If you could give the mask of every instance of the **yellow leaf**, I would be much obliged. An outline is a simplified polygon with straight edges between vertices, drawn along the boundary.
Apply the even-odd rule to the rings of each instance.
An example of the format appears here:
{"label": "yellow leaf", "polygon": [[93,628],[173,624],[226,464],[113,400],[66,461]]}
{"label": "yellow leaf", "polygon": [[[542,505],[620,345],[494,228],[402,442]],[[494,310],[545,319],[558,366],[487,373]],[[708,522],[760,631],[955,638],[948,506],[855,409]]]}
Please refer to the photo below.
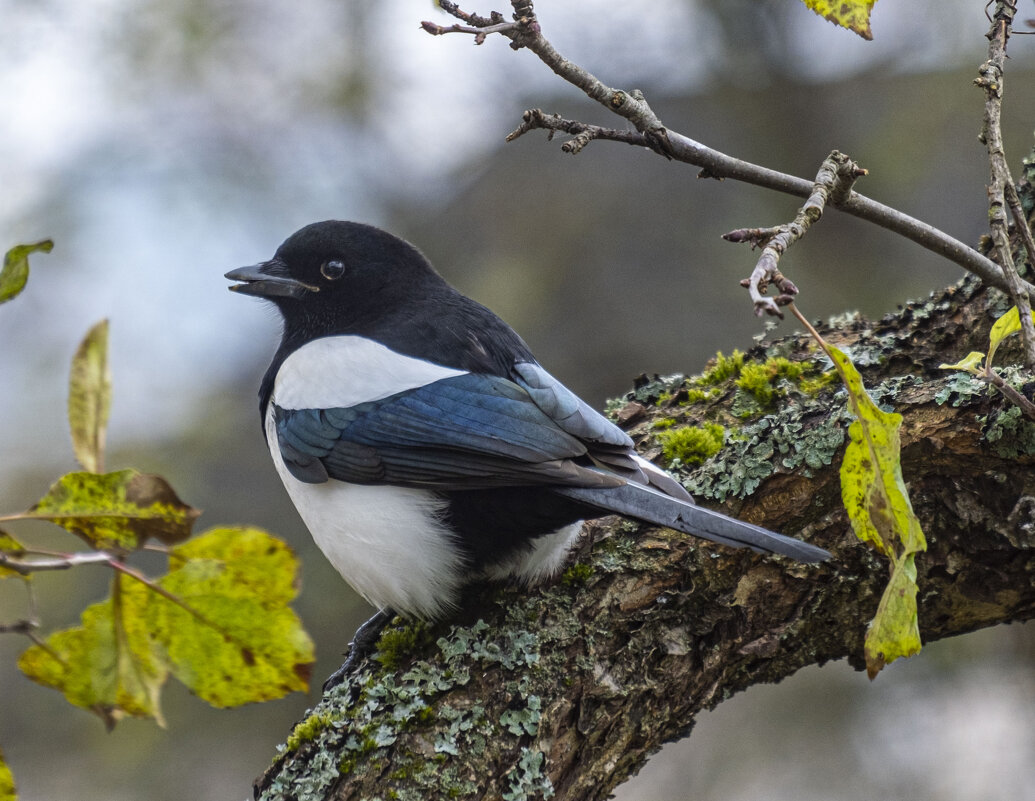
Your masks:
{"label": "yellow leaf", "polygon": [[57,481],[48,492],[24,517],[49,520],[78,535],[98,549],[109,548],[132,550],[141,546],[148,537],[169,545],[189,538],[192,525],[201,512],[183,503],[165,480],[160,477],[129,469],[106,474],[83,472],[67,474]]}
{"label": "yellow leaf", "polygon": [[152,641],[143,612],[147,606],[146,587],[119,574],[114,580],[112,597],[83,610],[80,626],[57,632],[49,636],[43,645],[33,645],[22,654],[18,662],[19,669],[36,682],[60,690],[71,704],[90,710],[100,716],[110,730],[122,716],[154,717],[162,723],[157,695],[169,672]]}
{"label": "yellow leaf", "polygon": [[[997,349],[1002,341],[1007,337],[1021,330],[1019,309],[1015,306],[995,321],[989,335],[989,347],[987,363],[990,367]],[[1033,321],[1035,321],[1035,310],[1032,314]]]}
{"label": "yellow leaf", "polygon": [[868,671],[872,677],[888,662],[899,656],[916,653],[920,648],[915,599],[915,570],[913,554],[926,550],[926,541],[911,504],[901,472],[899,431],[902,420],[901,415],[882,411],[866,393],[861,377],[848,357],[836,348],[828,346],[832,358],[848,389],[853,409],[858,419],[849,426],[849,439],[841,469],[842,498],[856,534],[860,540],[870,543],[893,562],[892,575],[870,629],[870,637],[878,638],[878,645],[866,650]]}
{"label": "yellow leaf", "polygon": [[24,288],[27,282],[29,271],[28,255],[40,251],[48,253],[53,249],[53,242],[49,240],[44,240],[33,244],[15,246],[6,252],[3,267],[0,271],[0,303],[4,303],[19,294]]}
{"label": "yellow leaf", "polygon": [[[24,551],[24,547],[10,535],[4,531],[0,529],[0,551],[12,556],[16,556]],[[16,577],[26,580],[30,580],[31,576],[6,567],[0,566],[0,579],[12,577]]]}
{"label": "yellow leaf", "polygon": [[107,358],[108,344],[108,320],[102,320],[89,331],[79,346],[72,362],[69,384],[68,415],[74,451],[77,459],[86,471],[96,473],[103,472],[104,448],[108,416],[111,400],[111,377]]}
{"label": "yellow leaf", "polygon": [[954,370],[961,370],[976,375],[983,373],[982,364],[986,354],[978,352],[970,352],[967,357],[954,364],[943,363],[939,365],[939,369]]}
{"label": "yellow leaf", "polygon": [[218,708],[282,697],[290,691],[306,690],[314,655],[313,644],[294,611],[286,605],[297,595],[297,560],[288,545],[255,528],[216,528],[172,550],[172,565],[180,564],[161,580],[160,585],[195,610],[202,619],[167,601],[152,603],[151,630],[166,650],[174,675],[200,697]]}
{"label": "yellow leaf", "polygon": [[864,650],[868,676],[872,680],[884,665],[900,657],[908,657],[920,652],[921,646],[916,601],[917,589],[914,553],[907,553],[896,560],[891,577],[879,604],[877,613],[867,632],[864,645]]}
{"label": "yellow leaf", "polygon": [[12,773],[4,758],[2,751],[0,751],[0,801],[16,801],[17,795]]}
{"label": "yellow leaf", "polygon": [[876,0],[803,0],[807,7],[828,20],[840,26],[851,30],[867,40],[873,40],[870,24],[870,16],[872,8]]}

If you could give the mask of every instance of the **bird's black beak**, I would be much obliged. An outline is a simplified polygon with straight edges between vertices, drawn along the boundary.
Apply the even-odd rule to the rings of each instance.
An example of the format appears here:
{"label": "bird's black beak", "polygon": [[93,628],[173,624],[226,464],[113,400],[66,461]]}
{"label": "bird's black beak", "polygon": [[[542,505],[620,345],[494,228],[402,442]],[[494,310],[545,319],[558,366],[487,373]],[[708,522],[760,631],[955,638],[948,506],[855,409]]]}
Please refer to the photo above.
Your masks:
{"label": "bird's black beak", "polygon": [[287,266],[278,257],[266,262],[229,271],[224,275],[227,279],[242,282],[228,287],[234,292],[268,298],[283,297],[300,298],[308,292],[317,292],[320,288],[302,282],[287,275]]}

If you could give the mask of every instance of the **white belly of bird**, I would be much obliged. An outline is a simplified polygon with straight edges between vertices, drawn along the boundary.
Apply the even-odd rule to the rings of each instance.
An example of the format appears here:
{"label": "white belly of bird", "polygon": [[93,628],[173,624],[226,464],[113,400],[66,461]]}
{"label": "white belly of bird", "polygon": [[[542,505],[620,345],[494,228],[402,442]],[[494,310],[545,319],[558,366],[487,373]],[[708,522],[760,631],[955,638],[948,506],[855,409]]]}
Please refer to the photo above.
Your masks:
{"label": "white belly of bird", "polygon": [[288,471],[278,446],[271,405],[267,414],[266,431],[274,464],[295,506],[318,546],[332,565],[357,592],[377,608],[390,607],[402,614],[424,618],[437,618],[455,606],[459,588],[465,582],[464,569],[454,537],[440,521],[446,502],[429,491],[382,485],[360,485],[331,480],[318,484],[302,483]]}

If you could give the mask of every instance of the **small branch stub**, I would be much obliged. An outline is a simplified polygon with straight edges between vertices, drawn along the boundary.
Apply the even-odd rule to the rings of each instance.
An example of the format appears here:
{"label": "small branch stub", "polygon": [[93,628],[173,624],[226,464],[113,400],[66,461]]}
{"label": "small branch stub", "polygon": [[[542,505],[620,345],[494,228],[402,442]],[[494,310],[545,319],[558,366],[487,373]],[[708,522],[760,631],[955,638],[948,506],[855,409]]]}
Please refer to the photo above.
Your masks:
{"label": "small branch stub", "polygon": [[[741,281],[741,285],[749,290],[756,316],[767,314],[783,318],[781,308],[792,302],[798,290],[794,283],[781,274],[778,267],[780,258],[787,249],[805,235],[812,224],[820,219],[828,202],[840,205],[849,200],[855,179],[868,173],[839,151],[833,151],[823,162],[816,176],[812,192],[798,212],[794,220],[784,225],[768,228],[738,229],[722,236],[725,240],[737,243],[745,243],[764,248],[750,277]],[[767,296],[769,284],[776,285],[778,293],[776,297]]]}
{"label": "small branch stub", "polygon": [[598,139],[650,146],[646,137],[638,132],[606,128],[563,118],[556,114],[548,114],[539,109],[531,109],[524,112],[521,124],[505,138],[510,142],[533,130],[548,130],[548,139],[552,139],[553,134],[557,131],[570,134],[574,137],[561,146],[562,151],[573,155],[578,153],[591,141]]}

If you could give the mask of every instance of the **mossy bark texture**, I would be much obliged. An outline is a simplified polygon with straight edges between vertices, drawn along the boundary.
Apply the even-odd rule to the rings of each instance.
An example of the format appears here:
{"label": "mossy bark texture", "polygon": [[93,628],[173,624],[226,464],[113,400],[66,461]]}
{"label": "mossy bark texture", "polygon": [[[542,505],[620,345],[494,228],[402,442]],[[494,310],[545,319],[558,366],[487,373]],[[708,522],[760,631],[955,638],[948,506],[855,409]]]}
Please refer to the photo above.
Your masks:
{"label": "mossy bark texture", "polygon": [[[705,503],[778,531],[807,539],[832,551],[834,558],[819,567],[710,546],[680,535],[612,518],[588,526],[593,542],[555,585],[530,592],[498,587],[474,594],[461,618],[431,627],[415,626],[383,640],[384,665],[374,659],[354,680],[323,698],[255,788],[262,799],[603,799],[665,742],[689,734],[697,713],[756,683],[778,681],[805,666],[843,658],[861,669],[864,634],[889,576],[887,563],[855,539],[841,504],[838,473],[847,419],[844,392],[830,382],[776,383],[777,400],[767,409],[736,408],[738,390],[733,377],[703,400],[679,379],[666,379],[640,393],[619,415],[650,456],[659,453],[655,421],[676,416],[679,425],[723,424],[727,443],[711,461],[682,475]],[[1000,397],[966,375],[937,369],[985,346],[990,325],[1008,307],[1000,294],[967,281],[874,323],[850,316],[821,332],[850,354],[879,402],[904,415],[902,469],[930,546],[918,559],[920,633],[928,641],[1035,616],[1035,428]],[[819,364],[820,356],[806,339],[792,337],[746,354],[757,363],[776,357]],[[1006,350],[996,360],[1006,365],[1013,354]],[[1030,398],[1033,387],[1014,382]]]}

